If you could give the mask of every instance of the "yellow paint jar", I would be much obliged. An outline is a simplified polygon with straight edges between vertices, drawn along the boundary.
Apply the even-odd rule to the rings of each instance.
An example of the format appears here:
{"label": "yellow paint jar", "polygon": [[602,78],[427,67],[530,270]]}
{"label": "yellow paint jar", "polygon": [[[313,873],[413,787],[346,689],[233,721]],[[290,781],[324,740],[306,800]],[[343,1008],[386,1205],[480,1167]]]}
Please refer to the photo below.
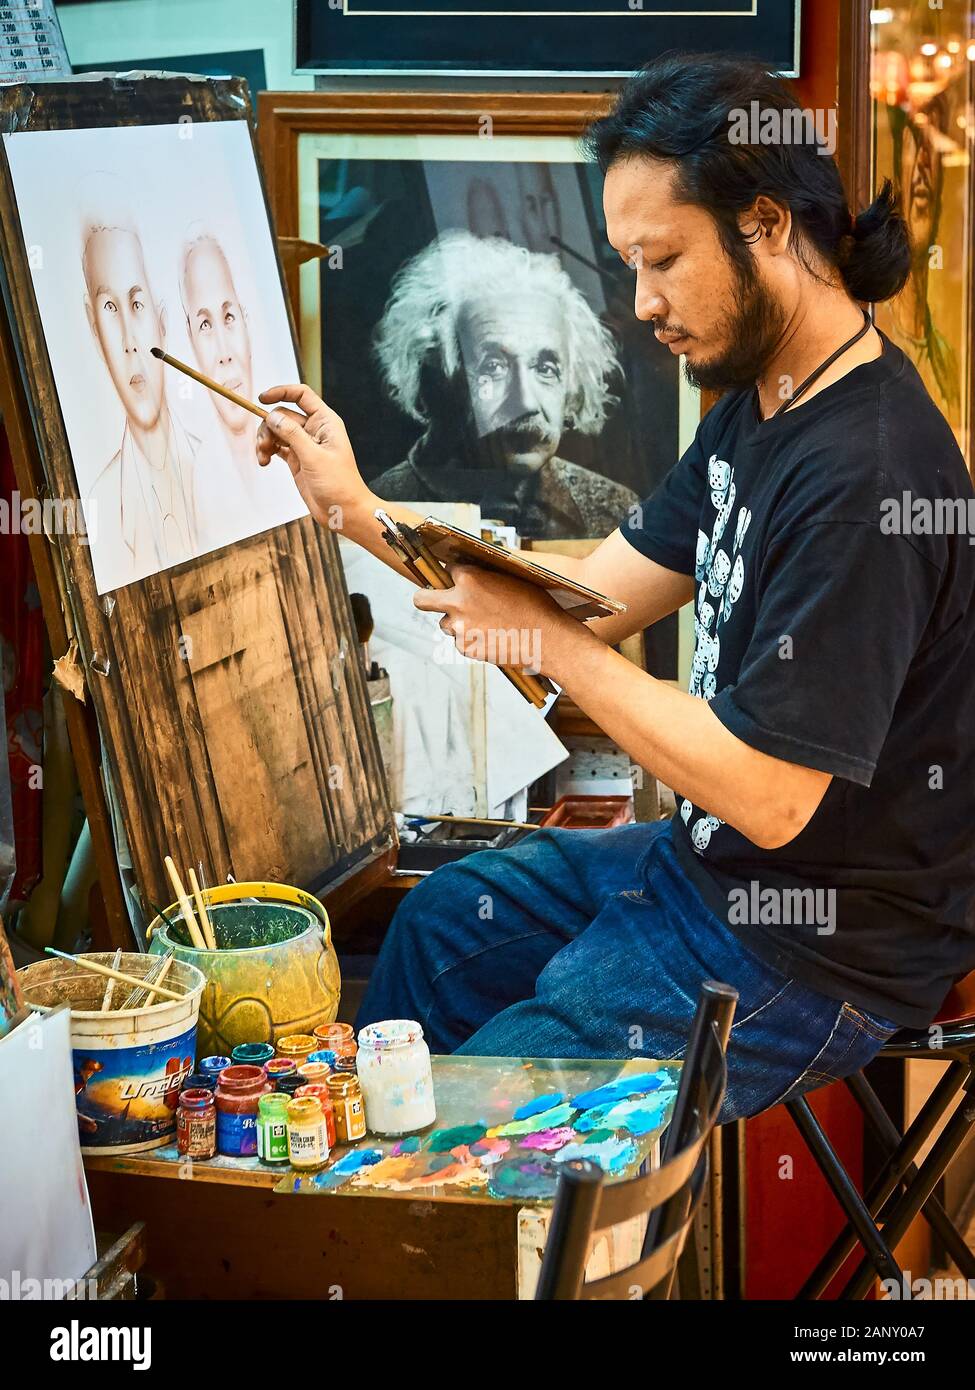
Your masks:
{"label": "yellow paint jar", "polygon": [[330,1153],[325,1118],[320,1100],[314,1096],[294,1097],[288,1104],[287,1113],[288,1152],[292,1168],[304,1170],[320,1168],[327,1160]]}
{"label": "yellow paint jar", "polygon": [[316,1039],[308,1034],[289,1034],[278,1039],[276,1055],[280,1058],[287,1058],[299,1065],[305,1062],[310,1053],[316,1050],[319,1045]]}

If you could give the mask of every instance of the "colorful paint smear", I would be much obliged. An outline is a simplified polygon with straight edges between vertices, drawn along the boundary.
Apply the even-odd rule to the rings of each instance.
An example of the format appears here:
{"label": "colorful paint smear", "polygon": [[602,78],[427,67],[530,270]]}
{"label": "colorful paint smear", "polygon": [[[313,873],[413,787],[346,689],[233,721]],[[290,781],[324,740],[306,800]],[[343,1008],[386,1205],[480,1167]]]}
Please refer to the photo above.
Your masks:
{"label": "colorful paint smear", "polygon": [[622,1129],[635,1136],[645,1136],[662,1126],[668,1103],[668,1097],[648,1099],[642,1097],[605,1106],[596,1107],[584,1113],[576,1122],[576,1129],[583,1133],[597,1129],[617,1130]]}
{"label": "colorful paint smear", "polygon": [[564,1103],[525,1119],[511,1121],[487,1130],[488,1137],[520,1135],[559,1127],[569,1120],[577,1107],[569,1103]]}
{"label": "colorful paint smear", "polygon": [[448,1152],[460,1145],[470,1145],[485,1137],[486,1127],[479,1123],[452,1127],[434,1131],[429,1136],[427,1146],[430,1151],[436,1153]]}
{"label": "colorful paint smear", "polygon": [[519,1147],[552,1153],[577,1138],[576,1129],[566,1126],[553,1129],[549,1129],[525,1135],[519,1142]]}
{"label": "colorful paint smear", "polygon": [[539,1096],[521,1105],[515,1110],[512,1119],[520,1120],[529,1118],[563,1103],[567,1097],[562,1093],[556,1092]]}
{"label": "colorful paint smear", "polygon": [[639,1151],[637,1145],[630,1140],[620,1139],[614,1137],[597,1144],[582,1142],[570,1144],[561,1149],[552,1160],[556,1164],[575,1159],[585,1159],[597,1164],[606,1172],[612,1174],[619,1173],[637,1158]]}
{"label": "colorful paint smear", "polygon": [[572,1105],[578,1109],[586,1109],[627,1099],[632,1096],[651,1092],[665,1087],[677,1089],[677,1073],[663,1068],[653,1072],[639,1072],[617,1078],[595,1089],[581,1093],[572,1098]]}

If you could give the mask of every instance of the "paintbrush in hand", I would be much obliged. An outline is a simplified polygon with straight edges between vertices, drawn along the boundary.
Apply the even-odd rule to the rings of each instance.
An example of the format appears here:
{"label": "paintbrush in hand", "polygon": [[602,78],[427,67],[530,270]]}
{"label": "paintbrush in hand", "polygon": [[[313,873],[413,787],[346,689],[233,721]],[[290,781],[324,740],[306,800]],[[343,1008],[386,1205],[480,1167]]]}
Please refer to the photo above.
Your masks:
{"label": "paintbrush in hand", "polygon": [[206,388],[264,420],[269,412],[262,407],[224,386],[157,347],[150,348],[152,355],[172,367],[178,370]]}

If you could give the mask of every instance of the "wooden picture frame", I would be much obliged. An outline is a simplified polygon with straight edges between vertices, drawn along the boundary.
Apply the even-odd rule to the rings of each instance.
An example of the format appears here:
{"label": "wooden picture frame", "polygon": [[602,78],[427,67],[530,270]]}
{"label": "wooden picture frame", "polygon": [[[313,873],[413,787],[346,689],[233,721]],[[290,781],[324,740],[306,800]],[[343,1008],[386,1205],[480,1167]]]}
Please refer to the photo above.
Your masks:
{"label": "wooden picture frame", "polygon": [[341,5],[315,0],[295,0],[294,61],[296,72],[359,77],[509,78],[526,77],[609,79],[624,76],[637,65],[674,48],[756,55],[786,76],[799,73],[802,0],[725,0],[721,3],[674,5],[673,0],[643,0],[627,5],[615,0],[564,0],[555,6],[532,0],[456,0],[440,7],[407,3],[402,0],[344,0]]}
{"label": "wooden picture frame", "polygon": [[930,395],[950,425],[970,471],[975,470],[975,357],[972,340],[975,317],[975,175],[972,157],[972,133],[975,104],[975,20],[965,0],[946,0],[934,8],[913,0],[888,7],[870,27],[871,55],[870,83],[863,100],[871,199],[889,177],[909,229],[914,253],[908,282],[895,298],[877,306],[875,321],[916,367]]}
{"label": "wooden picture frame", "polygon": [[[631,275],[605,239],[599,172],[583,158],[577,142],[591,119],[607,109],[608,97],[582,94],[320,93],[260,97],[259,128],[278,233],[301,244],[333,241],[333,254],[288,270],[308,380],[344,418],[369,486],[393,502],[491,505],[482,515],[515,527],[523,540],[603,538],[628,510],[654,489],[679,456],[682,424],[699,418],[697,395],[684,388],[676,359],[647,349],[646,328],[633,317]],[[473,349],[465,350],[466,369],[445,366],[450,350],[430,353],[418,328],[415,345],[390,347],[381,363],[377,344],[385,331],[401,343],[404,323],[429,323],[439,296],[424,287],[454,276],[515,334],[521,299],[508,292],[512,278],[540,303],[539,346],[558,372],[562,396],[525,357],[535,385],[527,410],[540,431],[532,485],[515,490],[522,444],[504,437],[509,372],[499,369],[493,405],[473,385]],[[442,384],[411,402],[401,390],[410,360],[429,353],[428,367]],[[443,310],[440,342],[450,337],[450,312]],[[545,305],[560,305],[549,324]]]}
{"label": "wooden picture frame", "polygon": [[[72,742],[87,807],[114,945],[128,939],[127,916],[99,768],[100,736],[145,915],[172,899],[162,860],[168,852],[186,866],[202,861],[207,880],[282,880],[321,894],[352,897],[384,878],[395,846],[395,830],[335,536],[306,517],[98,597],[88,547],[77,533],[38,539],[33,548],[54,657],[77,655],[99,726],[95,735],[78,700],[66,694]],[[0,254],[5,310],[0,338],[0,402],[7,422],[22,496],[78,501],[77,485],[4,148],[0,153]],[[151,76],[6,88],[0,94],[0,128],[3,132],[246,119],[255,136],[242,80]]]}

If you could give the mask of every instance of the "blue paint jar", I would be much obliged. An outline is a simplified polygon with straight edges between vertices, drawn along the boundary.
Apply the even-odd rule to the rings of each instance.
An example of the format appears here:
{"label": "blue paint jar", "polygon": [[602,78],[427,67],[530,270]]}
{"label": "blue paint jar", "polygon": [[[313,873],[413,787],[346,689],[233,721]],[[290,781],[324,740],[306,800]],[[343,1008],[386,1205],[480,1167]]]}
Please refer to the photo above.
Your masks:
{"label": "blue paint jar", "polygon": [[216,1078],[207,1073],[199,1071],[188,1074],[181,1088],[181,1092],[190,1089],[204,1089],[214,1091],[216,1083]]}
{"label": "blue paint jar", "polygon": [[325,1062],[333,1071],[335,1068],[337,1054],[334,1051],[327,1049],[321,1049],[310,1054],[305,1060],[308,1062]]}
{"label": "blue paint jar", "polygon": [[215,1089],[221,1071],[232,1064],[229,1056],[214,1056],[204,1057],[199,1064],[198,1071],[210,1078],[208,1083],[211,1089]]}

